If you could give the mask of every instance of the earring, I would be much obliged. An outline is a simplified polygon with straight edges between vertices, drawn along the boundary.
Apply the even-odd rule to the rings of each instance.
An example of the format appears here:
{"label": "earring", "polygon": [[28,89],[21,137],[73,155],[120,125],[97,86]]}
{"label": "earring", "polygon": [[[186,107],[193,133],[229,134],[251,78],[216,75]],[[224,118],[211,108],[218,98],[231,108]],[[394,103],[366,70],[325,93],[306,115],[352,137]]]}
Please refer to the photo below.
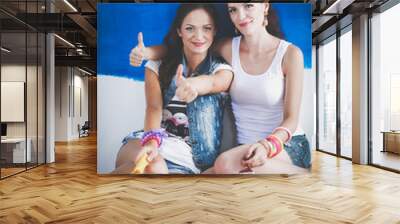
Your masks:
{"label": "earring", "polygon": [[240,35],[240,33],[236,27],[234,30],[236,35]]}
{"label": "earring", "polygon": [[267,19],[268,15],[269,14],[265,14],[263,24],[263,25],[265,28],[268,24],[268,17]]}

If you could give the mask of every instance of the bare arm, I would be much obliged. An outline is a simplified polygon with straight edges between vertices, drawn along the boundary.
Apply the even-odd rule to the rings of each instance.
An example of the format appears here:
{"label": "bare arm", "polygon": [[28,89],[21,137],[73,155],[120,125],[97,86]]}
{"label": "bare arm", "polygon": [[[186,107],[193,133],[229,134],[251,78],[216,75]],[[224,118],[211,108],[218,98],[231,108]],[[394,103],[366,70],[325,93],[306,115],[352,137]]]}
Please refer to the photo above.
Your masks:
{"label": "bare arm", "polygon": [[179,66],[182,67],[178,71],[177,86],[176,95],[179,99],[188,103],[193,101],[199,95],[204,95],[213,93],[217,93],[227,91],[233,78],[233,74],[231,70],[223,69],[218,71],[213,75],[202,75],[186,79],[182,77],[181,71],[183,67]]}
{"label": "bare arm", "polygon": [[[300,112],[301,103],[303,92],[304,68],[303,55],[300,49],[295,46],[290,45],[284,57],[282,67],[285,78],[284,112],[284,117],[282,123],[279,125],[289,129],[293,134],[296,130],[298,125]],[[285,131],[280,130],[273,133],[278,136],[281,140],[286,141],[288,136]]]}
{"label": "bare arm", "polygon": [[[159,129],[161,124],[162,110],[162,95],[160,85],[158,79],[157,74],[151,70],[146,68],[145,71],[145,86],[146,106],[146,110],[144,126],[144,130],[147,131],[155,129]],[[156,141],[151,141],[147,144],[151,144],[156,147]]]}
{"label": "bare arm", "polygon": [[224,92],[228,91],[229,88],[233,78],[233,74],[232,71],[228,70],[220,70],[213,75],[203,75],[187,79],[187,80],[190,84],[194,86],[195,90],[197,91],[199,95],[204,95],[214,93]]}
{"label": "bare arm", "polygon": [[160,128],[162,111],[162,95],[160,85],[158,79],[157,74],[151,70],[146,68],[145,71],[145,87],[146,107],[146,111],[144,128],[146,131],[148,130]]}

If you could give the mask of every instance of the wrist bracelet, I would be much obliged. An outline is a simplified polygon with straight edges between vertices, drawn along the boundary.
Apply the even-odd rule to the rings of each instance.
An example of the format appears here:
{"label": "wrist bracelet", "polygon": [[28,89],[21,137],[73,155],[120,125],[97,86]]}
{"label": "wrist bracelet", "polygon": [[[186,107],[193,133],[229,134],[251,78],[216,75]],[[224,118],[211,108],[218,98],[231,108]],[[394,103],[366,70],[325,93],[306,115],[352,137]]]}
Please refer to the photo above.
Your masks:
{"label": "wrist bracelet", "polygon": [[279,130],[285,131],[288,136],[287,141],[286,139],[285,143],[290,141],[292,137],[292,133],[291,132],[288,128],[281,126],[276,128],[275,128],[273,132],[274,133]]}
{"label": "wrist bracelet", "polygon": [[282,151],[284,146],[283,147],[283,143],[277,136],[273,135],[271,135],[266,138],[271,144],[275,146],[276,150],[275,152],[270,155],[270,159],[271,158],[277,155]]}
{"label": "wrist bracelet", "polygon": [[262,145],[263,145],[263,146],[267,151],[267,158],[269,158],[273,150],[275,152],[276,150],[272,144],[267,140],[265,139],[263,139],[258,142]]}
{"label": "wrist bracelet", "polygon": [[156,129],[154,130],[148,131],[144,133],[140,141],[142,146],[143,146],[149,142],[150,140],[154,140],[157,142],[157,146],[158,148],[160,147],[162,143],[164,138],[168,136],[166,134],[164,130],[165,129]]}
{"label": "wrist bracelet", "polygon": [[270,149],[267,156],[269,158],[271,158],[271,154],[272,156],[275,152],[276,153],[277,150],[274,146],[270,141],[266,140],[266,142],[268,145]]}

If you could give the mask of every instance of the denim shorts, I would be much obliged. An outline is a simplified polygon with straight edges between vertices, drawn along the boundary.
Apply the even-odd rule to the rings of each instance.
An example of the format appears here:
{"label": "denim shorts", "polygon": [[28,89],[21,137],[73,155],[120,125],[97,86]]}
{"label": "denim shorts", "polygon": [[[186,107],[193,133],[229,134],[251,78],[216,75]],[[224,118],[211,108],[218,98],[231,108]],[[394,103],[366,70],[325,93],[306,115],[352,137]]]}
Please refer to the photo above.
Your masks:
{"label": "denim shorts", "polygon": [[305,135],[297,135],[292,137],[291,141],[287,143],[285,143],[285,149],[291,159],[293,164],[300,167],[308,169],[311,168],[311,153],[309,141],[307,139]]}
{"label": "denim shorts", "polygon": [[165,160],[168,168],[168,173],[171,174],[195,174],[190,168],[180,165],[174,163],[168,160]]}
{"label": "denim shorts", "polygon": [[[166,162],[169,174],[196,174],[190,168],[182,165],[177,164],[168,160],[169,159],[164,159]],[[122,146],[128,143],[129,140],[134,140],[141,139],[143,135],[143,130],[138,130],[140,131],[134,131],[132,132],[122,140]],[[168,136],[171,137],[173,136]]]}

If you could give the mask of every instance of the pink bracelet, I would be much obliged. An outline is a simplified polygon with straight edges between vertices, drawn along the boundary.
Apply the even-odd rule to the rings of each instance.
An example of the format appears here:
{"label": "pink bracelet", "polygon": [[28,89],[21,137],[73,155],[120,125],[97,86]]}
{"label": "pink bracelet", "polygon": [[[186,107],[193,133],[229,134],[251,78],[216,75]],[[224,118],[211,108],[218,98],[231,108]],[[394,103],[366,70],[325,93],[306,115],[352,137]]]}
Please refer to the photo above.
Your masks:
{"label": "pink bracelet", "polygon": [[272,154],[272,150],[274,150],[274,152],[277,152],[277,150],[274,146],[270,141],[266,140],[267,143],[270,148],[270,151],[269,149],[267,157],[270,158],[272,158],[270,157],[274,154]]}
{"label": "pink bracelet", "polygon": [[262,145],[263,145],[265,149],[268,149],[267,156],[267,158],[271,158],[270,157],[272,153],[272,151],[276,152],[276,150],[273,144],[269,141],[265,139],[261,139],[263,140],[257,141]]}
{"label": "pink bracelet", "polygon": [[165,129],[154,129],[156,130],[151,130],[144,133],[141,139],[141,145],[144,146],[148,142],[151,140],[155,140],[157,143],[157,147],[159,148],[163,141],[163,138],[167,137],[167,135],[164,130]]}
{"label": "pink bracelet", "polygon": [[281,130],[286,132],[288,136],[288,138],[285,142],[285,143],[290,141],[292,137],[292,133],[291,132],[288,128],[281,126],[276,128],[275,128],[273,132],[274,133],[276,131]]}
{"label": "pink bracelet", "polygon": [[161,144],[161,140],[162,141],[160,137],[158,137],[160,136],[150,135],[148,136],[141,141],[141,145],[143,146],[147,144],[149,141],[154,140],[157,142],[157,148],[159,148]]}
{"label": "pink bracelet", "polygon": [[274,157],[282,151],[284,146],[283,145],[282,141],[277,137],[275,135],[271,135],[269,136],[265,139],[271,143],[271,144],[275,146],[276,151],[270,155],[269,154],[269,158],[273,158]]}

